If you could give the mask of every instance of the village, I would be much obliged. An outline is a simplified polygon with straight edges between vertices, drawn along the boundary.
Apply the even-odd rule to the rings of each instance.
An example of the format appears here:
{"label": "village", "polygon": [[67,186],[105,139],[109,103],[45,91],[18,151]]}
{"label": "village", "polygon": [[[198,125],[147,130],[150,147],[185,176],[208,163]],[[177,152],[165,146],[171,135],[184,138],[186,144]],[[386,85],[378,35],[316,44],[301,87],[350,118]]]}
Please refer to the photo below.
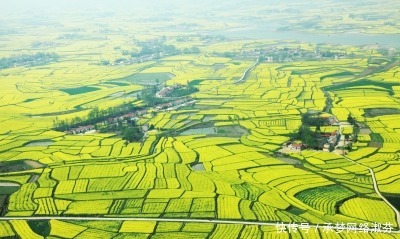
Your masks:
{"label": "village", "polygon": [[[159,112],[176,110],[182,107],[190,107],[195,104],[195,100],[184,94],[193,92],[189,87],[176,84],[171,86],[165,86],[158,84],[148,89],[149,92],[144,93],[152,98],[151,102],[155,103],[150,106],[131,109],[133,110],[109,117],[105,115],[98,117],[92,117],[88,116],[91,120],[91,124],[84,124],[85,120],[81,123],[85,125],[79,125],[69,128],[63,132],[73,135],[79,135],[101,133],[112,132],[122,136],[127,142],[138,141],[144,141],[148,136],[148,132],[151,130],[155,130],[154,125],[149,125],[148,123],[142,124],[137,123],[140,119],[149,115],[153,117]],[[173,97],[177,95],[184,95],[179,97]],[[98,115],[98,113],[94,113],[93,115]]]}
{"label": "village", "polygon": [[[136,123],[140,118],[149,113],[156,114],[157,112],[168,111],[176,110],[182,107],[194,105],[195,101],[188,97],[184,97],[169,102],[163,103],[158,104],[153,107],[146,108],[141,110],[138,110],[131,112],[115,117],[111,117],[101,121],[97,122],[96,125],[87,125],[75,127],[65,132],[68,134],[91,134],[99,132],[118,131],[125,127],[132,126],[136,126]],[[139,126],[140,130],[144,133],[153,128],[147,124]]]}
{"label": "village", "polygon": [[175,45],[166,44],[167,39],[164,35],[163,37],[152,39],[145,41],[141,41],[133,40],[134,44],[142,48],[140,51],[134,50],[133,51],[123,50],[117,47],[113,50],[122,51],[122,57],[117,59],[112,62],[105,60],[101,61],[101,65],[108,65],[112,66],[117,65],[129,65],[137,63],[141,63],[145,62],[154,61],[164,57],[172,56],[180,54],[198,54],[200,51],[198,47],[192,47],[180,49],[176,48]]}
{"label": "village", "polygon": [[[327,113],[323,113],[316,116],[311,117],[317,120],[310,122],[318,122],[314,125],[303,118],[303,124],[300,129],[298,137],[283,144],[281,150],[278,152],[285,153],[291,153],[296,152],[300,153],[301,151],[306,149],[311,150],[320,150],[326,152],[334,152],[342,155],[347,154],[352,147],[352,144],[357,136],[354,132],[354,128],[355,126],[348,122],[341,122],[334,116]],[[307,136],[301,135],[305,127],[308,131],[309,135]]]}
{"label": "village", "polygon": [[273,47],[263,48],[251,50],[242,50],[237,56],[241,57],[252,58],[259,57],[261,62],[266,62],[270,63],[275,62],[290,62],[302,60],[307,60],[330,59],[338,59],[342,58],[353,57],[351,56],[339,51],[335,52],[320,50],[317,49],[313,51],[303,49],[299,46],[295,48],[283,47],[285,48],[275,47],[277,46]]}

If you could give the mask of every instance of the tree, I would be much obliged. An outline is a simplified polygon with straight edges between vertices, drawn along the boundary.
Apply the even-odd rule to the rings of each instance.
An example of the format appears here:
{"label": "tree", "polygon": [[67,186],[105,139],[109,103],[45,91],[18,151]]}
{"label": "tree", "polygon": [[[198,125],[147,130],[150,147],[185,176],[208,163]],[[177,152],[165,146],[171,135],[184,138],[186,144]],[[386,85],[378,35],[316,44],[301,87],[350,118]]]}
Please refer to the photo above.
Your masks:
{"label": "tree", "polygon": [[312,113],[307,112],[303,114],[302,115],[302,121],[303,125],[321,126],[324,125],[325,121],[325,119],[317,116],[316,114],[312,114]]}
{"label": "tree", "polygon": [[357,122],[356,121],[351,115],[350,113],[347,118],[347,122],[348,122],[353,125]]}
{"label": "tree", "polygon": [[317,147],[317,141],[314,132],[312,132],[308,126],[304,126],[304,125],[300,127],[298,135],[302,142],[310,147],[314,148]]}
{"label": "tree", "polygon": [[98,107],[94,107],[89,113],[88,116],[88,120],[91,122],[95,122],[99,117],[100,112]]}
{"label": "tree", "polygon": [[315,132],[321,132],[321,127],[322,126],[318,125],[317,124]]}
{"label": "tree", "polygon": [[123,134],[123,139],[124,139],[130,142],[139,141],[143,136],[144,135],[142,131],[137,127],[126,127]]}

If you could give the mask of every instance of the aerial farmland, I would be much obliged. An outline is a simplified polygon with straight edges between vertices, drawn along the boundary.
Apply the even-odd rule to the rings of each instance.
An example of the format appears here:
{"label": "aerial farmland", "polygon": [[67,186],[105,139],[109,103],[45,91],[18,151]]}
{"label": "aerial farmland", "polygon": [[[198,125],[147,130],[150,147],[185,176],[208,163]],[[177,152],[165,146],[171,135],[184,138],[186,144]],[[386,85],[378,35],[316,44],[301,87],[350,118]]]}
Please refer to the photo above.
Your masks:
{"label": "aerial farmland", "polygon": [[380,3],[372,1],[355,2],[324,0],[317,3],[261,1],[171,1],[152,0],[148,1],[59,1],[39,0],[34,3],[17,0],[0,7],[0,238],[152,238],[400,238],[400,24],[399,3],[395,1]]}

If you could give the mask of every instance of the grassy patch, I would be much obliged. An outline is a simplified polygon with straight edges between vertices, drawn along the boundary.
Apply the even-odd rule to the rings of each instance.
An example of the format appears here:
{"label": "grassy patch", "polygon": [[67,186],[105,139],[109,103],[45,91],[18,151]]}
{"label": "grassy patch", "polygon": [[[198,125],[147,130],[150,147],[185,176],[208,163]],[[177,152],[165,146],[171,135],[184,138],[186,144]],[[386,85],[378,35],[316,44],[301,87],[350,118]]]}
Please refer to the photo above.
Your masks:
{"label": "grassy patch", "polygon": [[384,195],[387,200],[398,210],[400,210],[400,195],[398,194],[393,194],[391,195]]}
{"label": "grassy patch", "polygon": [[68,88],[60,89],[60,90],[70,95],[75,95],[82,94],[99,90],[99,88],[88,86],[83,86],[81,87],[72,88]]}
{"label": "grassy patch", "polygon": [[162,73],[139,73],[135,74],[122,78],[118,79],[118,81],[126,81],[133,82],[139,84],[156,84],[157,82],[162,83],[171,79],[175,76],[174,75],[170,73],[164,72]]}
{"label": "grassy patch", "polygon": [[226,126],[218,127],[217,134],[221,136],[230,137],[240,137],[248,134],[248,132],[246,128],[237,125],[233,125],[231,126]]}
{"label": "grassy patch", "polygon": [[9,185],[11,186],[0,186],[0,196],[3,195],[10,195],[16,192],[17,192],[20,188],[19,184],[17,187],[17,185],[13,186]]}
{"label": "grassy patch", "polygon": [[374,117],[378,116],[389,115],[400,114],[400,109],[394,108],[372,108],[368,109],[365,109],[365,116],[368,117]]}
{"label": "grassy patch", "polygon": [[197,80],[193,80],[189,82],[189,85],[192,86],[196,86],[202,84],[200,83],[204,81],[205,80],[195,79]]}
{"label": "grassy patch", "polygon": [[383,143],[384,140],[382,136],[378,133],[371,133],[370,135],[372,143],[373,142]]}
{"label": "grassy patch", "polygon": [[369,147],[382,148],[383,146],[384,139],[383,138],[379,133],[370,133],[370,136],[371,140],[368,145]]}
{"label": "grassy patch", "polygon": [[28,219],[28,223],[32,230],[36,233],[44,237],[46,237],[50,235],[50,225],[49,220],[35,220],[29,221]]}
{"label": "grassy patch", "polygon": [[130,84],[125,82],[109,81],[107,82],[102,82],[105,84],[120,86],[129,86]]}
{"label": "grassy patch", "polygon": [[324,88],[325,91],[336,91],[346,89],[350,87],[364,87],[367,89],[371,89],[370,85],[371,86],[375,86],[380,87],[385,89],[393,95],[393,91],[392,87],[400,85],[400,83],[394,83],[382,82],[374,81],[366,79],[361,79],[363,80],[360,80],[349,82],[334,85],[325,87]]}
{"label": "grassy patch", "polygon": [[0,164],[0,173],[12,172],[17,171],[22,171],[26,170],[33,169],[33,167],[27,164],[22,160],[14,160],[16,161],[12,161],[2,162]]}
{"label": "grassy patch", "polygon": [[341,78],[345,77],[354,76],[354,73],[346,71],[343,72],[332,74],[327,75],[320,77],[321,82],[322,81],[326,78]]}
{"label": "grassy patch", "polygon": [[384,63],[390,63],[390,60],[383,58],[372,58],[374,59],[369,59],[368,62],[368,64],[375,64],[380,65]]}
{"label": "grassy patch", "polygon": [[212,67],[214,71],[214,72],[224,68],[226,67],[226,65],[222,63],[215,63],[217,64],[213,64]]}

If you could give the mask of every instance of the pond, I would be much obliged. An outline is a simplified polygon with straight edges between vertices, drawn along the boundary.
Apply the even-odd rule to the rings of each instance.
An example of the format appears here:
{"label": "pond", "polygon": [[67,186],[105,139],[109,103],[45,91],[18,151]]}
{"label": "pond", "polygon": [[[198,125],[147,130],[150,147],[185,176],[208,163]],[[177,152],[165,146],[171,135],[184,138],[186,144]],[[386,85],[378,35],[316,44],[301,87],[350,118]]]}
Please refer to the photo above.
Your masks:
{"label": "pond", "polygon": [[49,146],[53,144],[55,142],[51,140],[44,140],[42,141],[33,141],[25,145],[27,147],[42,146]]}
{"label": "pond", "polygon": [[203,128],[199,128],[189,129],[184,131],[179,134],[181,135],[185,135],[202,134],[207,134],[205,135],[211,134],[215,134],[214,127],[205,127]]}
{"label": "pond", "polygon": [[203,122],[208,122],[216,116],[210,115],[208,115],[204,117]]}
{"label": "pond", "polygon": [[198,164],[191,165],[191,168],[195,171],[205,171],[205,167],[204,167],[203,163],[196,163]]}

